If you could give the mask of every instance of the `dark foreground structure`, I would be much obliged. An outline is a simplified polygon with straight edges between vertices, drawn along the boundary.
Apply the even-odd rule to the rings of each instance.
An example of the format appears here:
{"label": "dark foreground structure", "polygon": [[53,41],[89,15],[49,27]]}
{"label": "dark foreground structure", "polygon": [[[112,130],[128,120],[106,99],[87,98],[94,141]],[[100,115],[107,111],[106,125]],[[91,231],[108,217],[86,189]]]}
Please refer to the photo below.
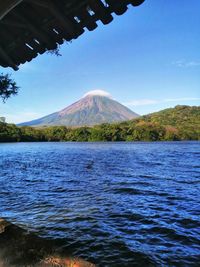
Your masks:
{"label": "dark foreground structure", "polygon": [[85,29],[92,31],[97,27],[97,21],[99,20],[104,24],[109,24],[113,19],[112,13],[119,15],[125,13],[129,4],[136,6],[142,4],[145,0],[61,0],[57,1],[55,0],[4,0],[0,2],[0,66],[5,67],[11,67],[17,71],[19,65],[31,60],[39,54],[42,54],[47,51],[56,49],[61,44],[65,41],[69,42],[77,38],[84,33]]}
{"label": "dark foreground structure", "polygon": [[48,267],[52,266],[60,267],[58,266],[67,267],[95,267],[95,265],[85,261],[78,259],[72,258],[66,255],[66,252],[62,251],[58,248],[60,244],[60,242],[58,246],[58,241],[43,239],[15,225],[9,223],[3,219],[0,218],[0,267],[23,267],[27,266],[42,267]]}

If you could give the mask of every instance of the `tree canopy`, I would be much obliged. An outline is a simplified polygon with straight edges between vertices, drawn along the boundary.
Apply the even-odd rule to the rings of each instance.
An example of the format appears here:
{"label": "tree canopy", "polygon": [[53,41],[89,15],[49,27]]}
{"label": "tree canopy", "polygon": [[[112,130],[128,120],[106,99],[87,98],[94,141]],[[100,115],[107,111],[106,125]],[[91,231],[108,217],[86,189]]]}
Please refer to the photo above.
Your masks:
{"label": "tree canopy", "polygon": [[19,88],[16,83],[11,77],[9,74],[5,74],[1,73],[0,76],[0,97],[4,103],[9,97],[11,97],[13,95],[17,95],[19,90]]}

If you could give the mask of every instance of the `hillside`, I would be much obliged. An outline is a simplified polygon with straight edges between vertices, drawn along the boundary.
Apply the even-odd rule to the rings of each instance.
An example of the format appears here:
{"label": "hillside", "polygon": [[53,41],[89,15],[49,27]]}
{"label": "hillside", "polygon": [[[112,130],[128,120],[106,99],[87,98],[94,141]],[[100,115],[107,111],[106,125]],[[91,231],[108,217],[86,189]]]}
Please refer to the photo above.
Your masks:
{"label": "hillside", "polygon": [[84,142],[91,141],[163,141],[186,140],[200,140],[200,107],[194,106],[195,107],[187,106],[177,106],[174,108],[166,109],[158,112],[143,116],[139,118],[119,123],[110,124],[106,123],[90,127],[84,127],[72,128],[64,126],[58,126],[34,128],[25,126],[19,127],[10,124],[0,123],[0,142],[11,141],[86,141]]}
{"label": "hillside", "polygon": [[147,115],[141,117],[141,120],[144,120],[148,122],[153,122],[158,123],[164,126],[171,125],[179,128],[180,127],[200,127],[200,107],[198,106],[193,106],[179,105],[174,108],[170,108],[157,112]]}
{"label": "hillside", "polygon": [[165,128],[165,131],[167,131],[169,135],[177,135],[178,140],[179,139],[200,139],[200,106],[193,106],[179,105],[173,108],[169,108],[161,111],[146,115],[142,116],[138,119],[126,122],[125,124],[131,126],[141,125],[142,123],[151,126],[151,124],[155,126],[157,125],[161,126]]}

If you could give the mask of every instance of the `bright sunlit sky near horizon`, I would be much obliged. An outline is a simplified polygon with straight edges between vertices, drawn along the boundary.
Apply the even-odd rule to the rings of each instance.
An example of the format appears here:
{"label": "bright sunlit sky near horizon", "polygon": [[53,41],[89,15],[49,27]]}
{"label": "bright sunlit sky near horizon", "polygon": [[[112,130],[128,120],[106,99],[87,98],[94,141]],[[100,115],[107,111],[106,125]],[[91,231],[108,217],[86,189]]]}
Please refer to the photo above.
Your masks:
{"label": "bright sunlit sky near horizon", "polygon": [[76,101],[89,91],[99,89],[109,92],[113,98],[139,114],[146,114],[179,104],[184,105],[200,105],[200,99],[200,0],[177,0],[173,1],[159,0],[146,0],[144,4],[136,8],[130,6],[128,12],[121,16],[114,15],[114,19],[112,23],[106,26],[98,22],[99,27],[90,33],[87,29],[84,34],[69,44],[64,44],[61,48],[61,57],[46,55],[39,56],[31,62],[20,66],[20,70],[16,72],[9,69],[0,69],[0,72],[9,72],[20,87],[19,95],[8,100],[6,104],[0,103],[0,116],[5,116],[7,121],[17,123],[38,118],[62,109]]}

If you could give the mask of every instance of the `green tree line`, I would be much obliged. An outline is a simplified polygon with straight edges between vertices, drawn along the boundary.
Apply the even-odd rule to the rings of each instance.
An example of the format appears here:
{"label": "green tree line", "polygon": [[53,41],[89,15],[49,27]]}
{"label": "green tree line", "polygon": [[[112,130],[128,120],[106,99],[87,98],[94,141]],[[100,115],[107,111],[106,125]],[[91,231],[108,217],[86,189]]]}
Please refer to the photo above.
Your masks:
{"label": "green tree line", "polygon": [[71,128],[63,126],[40,127],[40,128],[24,126],[20,127],[13,124],[0,123],[0,142],[30,142],[39,141],[43,142],[52,141],[72,141],[85,142],[92,141],[90,142],[99,141],[165,141],[188,140],[200,140],[200,107],[177,106],[176,108],[169,109],[141,117],[137,119],[125,122],[112,124],[103,124],[92,127],[87,127]]}

